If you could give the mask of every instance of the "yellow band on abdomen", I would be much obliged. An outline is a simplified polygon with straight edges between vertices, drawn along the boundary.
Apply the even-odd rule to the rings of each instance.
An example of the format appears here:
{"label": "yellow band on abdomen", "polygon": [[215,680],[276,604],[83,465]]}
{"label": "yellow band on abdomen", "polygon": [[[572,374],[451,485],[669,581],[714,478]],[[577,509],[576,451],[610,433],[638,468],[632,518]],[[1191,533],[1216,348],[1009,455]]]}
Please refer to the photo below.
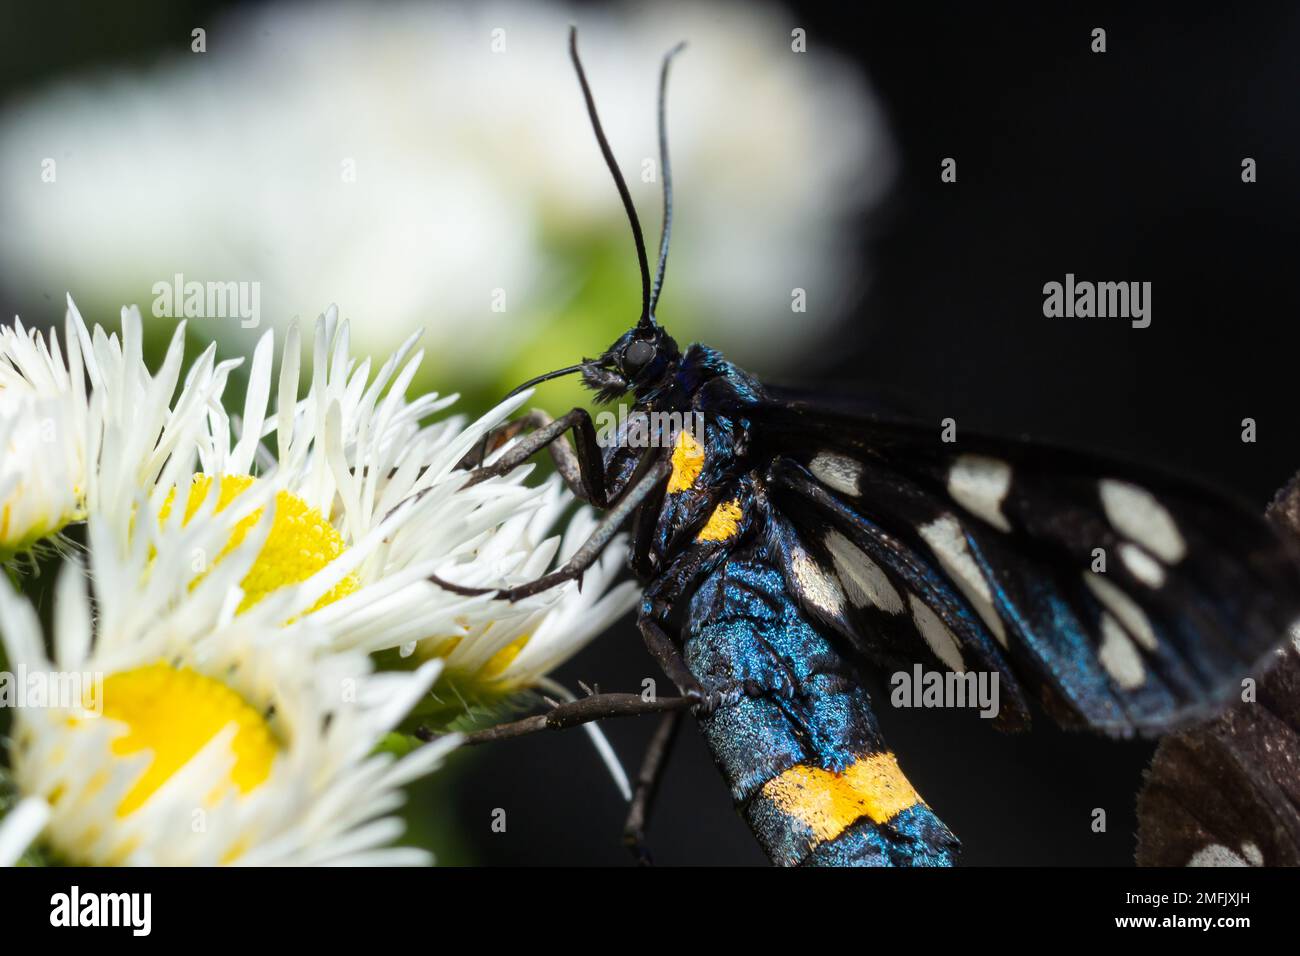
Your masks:
{"label": "yellow band on abdomen", "polygon": [[775,807],[806,825],[812,831],[816,844],[833,840],[864,815],[876,823],[882,823],[899,813],[923,801],[902,772],[893,753],[885,752],[861,757],[851,766],[839,773],[803,764],[792,767],[766,783],[761,792]]}

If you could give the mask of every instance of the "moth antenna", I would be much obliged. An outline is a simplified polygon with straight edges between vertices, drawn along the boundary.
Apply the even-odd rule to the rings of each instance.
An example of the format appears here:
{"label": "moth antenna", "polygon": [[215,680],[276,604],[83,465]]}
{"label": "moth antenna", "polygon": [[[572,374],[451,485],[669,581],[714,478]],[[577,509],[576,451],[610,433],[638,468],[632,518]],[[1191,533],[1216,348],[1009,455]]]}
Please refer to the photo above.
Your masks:
{"label": "moth antenna", "polygon": [[575,25],[570,32],[570,53],[583,93],[590,121],[606,164],[616,184],[632,230],[637,252],[642,284],[642,311],[639,324],[654,326],[654,320],[651,314],[651,281],[645,244],[639,220],[627,185],[619,169],[600,122],[590,87],[578,53],[577,44],[577,30]]}
{"label": "moth antenna", "polygon": [[583,365],[578,364],[539,375],[517,386],[508,393],[502,401],[506,401],[523,391],[536,385],[549,380],[582,371]]}
{"label": "moth antenna", "polygon": [[661,69],[658,99],[658,129],[663,189],[663,216],[657,268],[650,296],[648,314],[653,319],[664,281],[671,232],[673,211],[673,195],[666,120],[666,100],[669,69],[672,59],[686,47],[684,40],[672,48],[664,57]]}

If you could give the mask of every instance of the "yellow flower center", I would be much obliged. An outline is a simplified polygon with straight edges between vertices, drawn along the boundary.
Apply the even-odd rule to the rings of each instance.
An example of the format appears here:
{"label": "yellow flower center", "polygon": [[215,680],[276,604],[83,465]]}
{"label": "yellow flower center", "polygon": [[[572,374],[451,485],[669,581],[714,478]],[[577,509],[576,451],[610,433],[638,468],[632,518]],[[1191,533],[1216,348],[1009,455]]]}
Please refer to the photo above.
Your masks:
{"label": "yellow flower center", "polygon": [[509,667],[524,649],[531,637],[531,634],[524,634],[496,652],[486,663],[481,672],[481,676],[486,680],[493,680],[501,676]]}
{"label": "yellow flower center", "polygon": [[[245,595],[238,610],[245,611],[279,588],[304,582],[347,550],[344,539],[323,514],[292,493],[282,490],[277,492],[275,512],[270,533],[241,585]],[[216,510],[220,512],[258,480],[249,475],[230,475],[220,477]],[[189,489],[183,523],[188,524],[205,500],[214,481],[211,475],[195,475]],[[217,561],[240,545],[262,516],[259,509],[238,522]],[[354,575],[348,575],[318,601],[308,612],[315,611],[357,590],[359,583]],[[175,495],[174,489],[160,509],[160,519],[166,519],[170,513]]]}
{"label": "yellow flower center", "polygon": [[[117,817],[126,817],[143,805],[157,790],[201,751],[214,736],[233,724],[235,728],[232,747],[235,759],[227,784],[246,795],[267,779],[279,747],[264,718],[229,687],[188,668],[174,668],[163,661],[106,677],[103,689],[103,717],[125,723],[129,732],[113,740],[112,751],[116,756],[127,756],[146,751],[152,752],[152,761],[117,808]],[[211,795],[214,800],[222,795],[220,791]]]}
{"label": "yellow flower center", "polygon": [[[531,640],[532,633],[524,633],[492,654],[487,660],[475,669],[470,669],[463,665],[445,669],[439,679],[440,686],[454,685],[457,689],[456,693],[461,696],[468,695],[476,698],[491,697],[516,689],[516,682],[503,682],[502,678]],[[463,640],[462,635],[428,637],[418,643],[416,654],[423,660],[449,658]],[[490,622],[479,638],[484,638],[492,626]]]}

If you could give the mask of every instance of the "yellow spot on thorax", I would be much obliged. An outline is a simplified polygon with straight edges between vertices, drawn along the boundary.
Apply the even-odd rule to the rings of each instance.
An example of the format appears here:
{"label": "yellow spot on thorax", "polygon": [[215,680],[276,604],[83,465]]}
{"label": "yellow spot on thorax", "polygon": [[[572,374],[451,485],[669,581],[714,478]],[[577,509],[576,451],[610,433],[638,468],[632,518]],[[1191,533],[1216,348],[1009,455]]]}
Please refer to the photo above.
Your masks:
{"label": "yellow spot on thorax", "polygon": [[839,773],[808,765],[796,765],[766,783],[761,791],[777,808],[806,825],[813,833],[815,845],[833,840],[864,816],[878,824],[923,801],[899,768],[894,753],[886,752],[861,757],[851,766]]}
{"label": "yellow spot on thorax", "polygon": [[[241,583],[244,595],[238,610],[245,611],[279,588],[304,582],[347,550],[343,537],[321,513],[290,491],[277,491],[275,512],[271,529],[261,550]],[[248,475],[221,476],[216,511],[221,511],[258,480]],[[188,524],[205,500],[214,481],[212,476],[195,474],[187,496],[183,524]],[[213,564],[240,545],[263,515],[259,508],[237,523],[227,544]],[[348,575],[318,601],[309,611],[315,611],[357,590],[359,583],[354,575]],[[159,519],[166,519],[171,511],[175,494],[174,488],[160,510]]]}
{"label": "yellow spot on thorax", "polygon": [[692,489],[703,468],[705,457],[704,449],[687,430],[681,430],[678,435],[672,455],[672,471],[667,488],[668,493],[677,493]]}
{"label": "yellow spot on thorax", "polygon": [[[103,717],[127,724],[128,732],[112,741],[113,755],[128,756],[149,750],[153,759],[117,808],[117,817],[129,816],[203,749],[213,737],[233,723],[235,731],[231,747],[235,758],[227,784],[246,795],[267,779],[279,747],[262,716],[226,685],[188,668],[176,669],[162,662],[107,676],[103,686]],[[223,795],[220,791],[208,796],[215,800]]]}
{"label": "yellow spot on thorax", "polygon": [[697,536],[697,541],[724,541],[736,534],[743,512],[738,499],[721,503],[714,509],[705,526]]}

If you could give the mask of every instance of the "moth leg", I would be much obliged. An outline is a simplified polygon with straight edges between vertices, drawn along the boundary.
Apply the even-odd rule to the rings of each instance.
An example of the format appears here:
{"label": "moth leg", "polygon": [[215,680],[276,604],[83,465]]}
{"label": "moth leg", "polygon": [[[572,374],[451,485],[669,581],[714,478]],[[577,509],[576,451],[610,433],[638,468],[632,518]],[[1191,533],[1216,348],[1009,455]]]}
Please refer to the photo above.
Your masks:
{"label": "moth leg", "polygon": [[658,576],[652,557],[655,527],[666,497],[666,485],[658,487],[644,502],[643,507],[636,513],[631,530],[632,548],[628,557],[628,564],[634,575],[643,580],[651,580]]}
{"label": "moth leg", "polygon": [[638,623],[645,645],[660,667],[678,689],[682,696],[690,698],[706,713],[711,712],[717,704],[716,700],[690,672],[680,652],[661,625],[653,618],[641,617]]}
{"label": "moth leg", "polygon": [[[545,730],[562,730],[609,718],[688,710],[695,706],[695,700],[683,697],[653,697],[648,699],[639,694],[617,693],[603,693],[555,705],[548,712],[462,734],[463,742],[469,746],[522,736]],[[436,739],[437,735],[424,728],[417,728],[416,736],[425,741]]]}
{"label": "moth leg", "polygon": [[635,783],[635,791],[624,826],[623,841],[640,865],[650,865],[652,860],[645,842],[645,831],[666,763],[673,747],[681,724],[682,711],[676,710],[664,714],[649,744]]}
{"label": "moth leg", "polygon": [[[527,447],[525,458],[545,447],[549,450],[554,464],[569,491],[581,500],[590,501],[583,473],[583,462],[562,432],[547,439],[548,431],[557,421],[542,409],[532,409],[524,415],[489,431],[479,446],[462,459],[461,467],[476,471],[468,484],[474,484],[497,472],[485,472],[481,466],[488,453],[523,432],[530,432],[529,436],[517,446],[516,450]],[[603,473],[596,478],[595,483],[603,487]]]}
{"label": "moth leg", "polygon": [[458,585],[446,581],[436,575],[429,575],[428,580],[442,588],[460,594],[471,596],[494,593],[499,600],[516,601],[545,591],[571,580],[581,581],[583,575],[596,561],[607,544],[619,531],[623,524],[647,496],[666,479],[671,469],[671,463],[667,459],[647,460],[651,463],[642,476],[626,495],[606,512],[589,538],[562,567],[525,584],[505,589],[475,588]]}
{"label": "moth leg", "polygon": [[691,673],[677,645],[668,635],[669,615],[672,607],[698,580],[711,571],[732,550],[729,546],[710,541],[696,543],[674,561],[671,566],[650,585],[644,595],[638,613],[638,625],[647,648],[661,668],[683,695],[695,699],[699,705],[697,713],[703,716],[711,713],[719,702],[719,694],[709,692]]}
{"label": "moth leg", "polygon": [[[596,430],[590,415],[584,408],[574,408],[563,416],[540,425],[494,463],[476,468],[467,483],[467,487],[492,477],[508,474],[541,449],[549,447],[562,478],[576,496],[598,508],[607,508],[618,495],[618,489],[607,489],[605,472]],[[576,453],[568,445],[563,437],[569,430],[573,431]],[[543,412],[532,412],[535,421],[550,417]]]}

